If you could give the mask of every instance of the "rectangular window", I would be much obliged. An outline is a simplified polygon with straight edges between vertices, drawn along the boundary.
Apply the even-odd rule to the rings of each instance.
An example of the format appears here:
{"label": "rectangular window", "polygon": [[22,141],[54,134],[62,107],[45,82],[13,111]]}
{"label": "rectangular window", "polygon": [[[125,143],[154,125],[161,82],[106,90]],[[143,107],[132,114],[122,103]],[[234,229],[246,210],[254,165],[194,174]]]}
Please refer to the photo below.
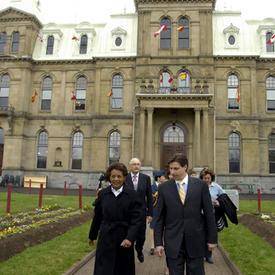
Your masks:
{"label": "rectangular window", "polygon": [[81,169],[82,167],[82,147],[74,147],[72,150],[72,169]]}
{"label": "rectangular window", "polygon": [[113,95],[112,93],[111,102],[111,108],[114,109],[122,109],[122,89],[120,88],[113,88],[112,91]]}
{"label": "rectangular window", "polygon": [[37,161],[37,168],[46,168],[47,160],[47,146],[43,147],[42,146],[38,148]]}
{"label": "rectangular window", "polygon": [[0,91],[0,107],[8,107],[8,102],[9,92],[9,88],[1,88]]}
{"label": "rectangular window", "polygon": [[239,149],[230,149],[229,152],[229,173],[240,173],[240,153]]}
{"label": "rectangular window", "polygon": [[51,97],[52,91],[50,90],[43,90],[42,93],[41,108],[41,110],[50,110],[51,108]]}
{"label": "rectangular window", "polygon": [[11,52],[18,52],[19,48],[19,32],[14,32],[12,36],[12,43]]}

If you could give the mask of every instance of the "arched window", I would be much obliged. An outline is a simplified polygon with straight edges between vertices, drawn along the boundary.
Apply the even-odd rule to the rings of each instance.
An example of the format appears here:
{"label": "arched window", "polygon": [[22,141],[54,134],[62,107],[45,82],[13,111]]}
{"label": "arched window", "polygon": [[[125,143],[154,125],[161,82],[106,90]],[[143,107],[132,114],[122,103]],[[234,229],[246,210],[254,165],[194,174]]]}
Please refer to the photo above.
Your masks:
{"label": "arched window", "polygon": [[75,110],[85,110],[86,102],[86,97],[87,79],[83,76],[81,76],[77,78],[76,85],[76,95],[75,106]]}
{"label": "arched window", "polygon": [[45,77],[42,82],[42,88],[41,105],[41,110],[50,110],[51,108],[52,89],[52,79],[49,77]]}
{"label": "arched window", "polygon": [[239,93],[239,81],[238,77],[234,74],[230,74],[228,77],[227,83],[228,93],[228,108],[229,110],[233,109],[237,110],[240,108],[238,99]]}
{"label": "arched window", "polygon": [[270,38],[274,35],[273,34],[272,32],[268,32],[267,34],[266,32],[266,51],[269,52],[274,52],[274,42],[270,44],[269,42]]}
{"label": "arched window", "polygon": [[167,49],[171,48],[171,22],[169,18],[163,18],[160,23],[160,27],[163,27],[161,26],[166,25],[167,27],[167,29],[162,31],[160,34],[160,48],[163,49]]}
{"label": "arched window", "polygon": [[0,107],[8,107],[9,90],[10,84],[10,78],[8,74],[5,74],[0,77]]}
{"label": "arched window", "polygon": [[47,44],[46,53],[47,55],[51,55],[53,54],[54,42],[54,36],[49,36],[47,40]]}
{"label": "arched window", "polygon": [[111,109],[122,109],[123,88],[123,79],[121,75],[119,74],[117,74],[113,76],[112,81],[112,88],[111,105]]}
{"label": "arched window", "polygon": [[266,92],[267,106],[267,110],[270,111],[274,111],[275,109],[275,77],[273,76],[269,76],[266,80]]}
{"label": "arched window", "polygon": [[87,52],[87,46],[88,40],[87,35],[83,35],[81,36],[80,47],[80,54],[86,54]]}
{"label": "arched window", "polygon": [[271,134],[269,137],[269,173],[275,173],[275,134]]}
{"label": "arched window", "polygon": [[228,145],[229,143],[229,173],[240,173],[240,138],[239,134],[235,133],[231,133],[229,136]]}
{"label": "arched window", "polygon": [[159,92],[161,94],[170,94],[171,88],[170,89],[171,85],[171,81],[172,77],[170,74],[171,73],[165,72],[161,72],[160,74],[159,87],[160,85]]}
{"label": "arched window", "polygon": [[5,52],[6,42],[6,33],[4,32],[2,33],[0,33],[0,53],[4,53]]}
{"label": "arched window", "polygon": [[183,17],[179,19],[178,26],[179,27],[184,26],[184,28],[183,29],[178,31],[178,48],[181,49],[188,49],[189,47],[189,20],[187,18]]}
{"label": "arched window", "polygon": [[190,92],[190,77],[188,73],[186,72],[181,72],[180,74],[179,72],[178,79],[178,93],[185,94],[189,94]]}
{"label": "arched window", "polygon": [[48,133],[45,131],[41,131],[38,136],[37,149],[37,163],[36,167],[39,168],[46,168],[47,164],[47,160],[48,144]]}
{"label": "arched window", "polygon": [[120,133],[118,131],[114,131],[110,134],[109,141],[109,165],[114,162],[119,162],[120,158]]}
{"label": "arched window", "polygon": [[19,32],[13,32],[12,37],[12,38],[11,52],[18,52],[19,48],[19,39],[20,37]]}
{"label": "arched window", "polygon": [[163,135],[163,142],[178,143],[183,143],[184,141],[184,134],[183,130],[180,127],[176,126],[169,126],[165,131]]}
{"label": "arched window", "polygon": [[82,155],[83,139],[83,135],[80,131],[77,132],[73,134],[72,143],[72,164],[71,168],[74,169],[81,169],[82,167]]}

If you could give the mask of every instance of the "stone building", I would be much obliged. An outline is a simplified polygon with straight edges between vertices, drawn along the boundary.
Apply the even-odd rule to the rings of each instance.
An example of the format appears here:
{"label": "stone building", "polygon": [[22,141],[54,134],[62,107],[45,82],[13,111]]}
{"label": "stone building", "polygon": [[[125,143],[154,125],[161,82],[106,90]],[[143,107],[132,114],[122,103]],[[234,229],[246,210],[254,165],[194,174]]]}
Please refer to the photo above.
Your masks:
{"label": "stone building", "polygon": [[[82,22],[78,24],[42,24],[39,18],[39,1],[33,1],[29,9],[23,9],[22,1],[12,1],[0,10],[0,160],[2,174],[17,175],[48,175],[48,187],[62,187],[65,179],[72,189],[81,183],[84,188],[95,188],[99,175],[113,160],[128,163],[133,156],[141,158],[144,171],[150,174],[155,169],[167,169],[167,161],[175,152],[184,152],[189,160],[189,166],[197,171],[206,166],[215,170],[219,184],[243,184],[243,191],[247,191],[245,184],[255,183],[264,192],[275,192],[274,176],[275,170],[275,76],[274,43],[268,43],[275,31],[275,19],[255,20],[246,20],[241,13],[232,11],[224,12],[215,11],[215,0],[183,0],[179,1],[135,0],[136,12],[112,15],[106,23]],[[162,27],[163,31],[156,33]]]}

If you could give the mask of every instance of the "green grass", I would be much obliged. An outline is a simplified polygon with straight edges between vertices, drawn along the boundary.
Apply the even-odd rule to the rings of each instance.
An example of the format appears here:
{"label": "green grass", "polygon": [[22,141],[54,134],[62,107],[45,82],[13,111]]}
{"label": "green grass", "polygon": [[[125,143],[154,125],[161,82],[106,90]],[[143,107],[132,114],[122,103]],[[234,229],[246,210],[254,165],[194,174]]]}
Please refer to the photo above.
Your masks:
{"label": "green grass", "polygon": [[275,249],[272,248],[271,245],[259,237],[244,226],[240,224],[236,225],[229,223],[229,227],[224,229],[223,231],[219,233],[219,241],[228,253],[230,257],[239,268],[243,275],[274,275],[275,267]]}
{"label": "green grass", "polygon": [[[254,213],[258,212],[258,202],[255,200],[240,200],[239,203],[239,213]],[[263,201],[262,199],[261,204],[261,212],[264,213],[268,213],[275,212],[275,201]]]}
{"label": "green grass", "polygon": [[4,262],[0,263],[0,274],[7,274],[14,275],[18,274],[22,275],[37,274],[41,275],[44,274],[48,274],[53,275],[62,274],[91,251],[93,250],[88,244],[88,234],[91,221],[89,221],[78,227],[72,229],[50,241],[44,243],[27,249],[21,253],[16,255]]}
{"label": "green grass", "polygon": [[[38,208],[39,194],[29,194],[11,193],[11,200],[10,213],[13,214],[30,210],[31,209]],[[75,209],[79,207],[79,196],[67,196],[47,195],[43,195],[42,202],[43,207],[47,205],[52,205],[56,203],[60,206],[66,208],[71,207]],[[0,193],[0,216],[6,215],[7,193]],[[86,206],[91,206],[95,198],[96,197],[92,197],[82,196],[82,207]]]}
{"label": "green grass", "polygon": [[[239,268],[243,275],[273,275],[275,268],[275,251],[270,244],[252,232],[247,228],[241,224],[235,225],[229,222],[229,227],[220,232],[218,237],[219,241],[228,253],[230,257]],[[253,214],[258,213],[258,204],[257,200],[240,200],[239,205],[239,213],[249,213]],[[275,201],[261,201],[261,213],[275,213]]]}

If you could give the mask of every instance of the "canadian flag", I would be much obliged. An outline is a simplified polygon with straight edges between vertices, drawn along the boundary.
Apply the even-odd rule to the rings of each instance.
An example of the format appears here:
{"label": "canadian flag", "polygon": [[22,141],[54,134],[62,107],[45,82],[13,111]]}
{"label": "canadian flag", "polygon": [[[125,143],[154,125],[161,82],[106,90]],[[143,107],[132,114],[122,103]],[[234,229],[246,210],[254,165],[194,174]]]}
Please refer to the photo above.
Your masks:
{"label": "canadian flag", "polygon": [[154,33],[154,37],[158,36],[160,33],[161,31],[162,33],[162,31],[167,29],[167,25],[163,25],[158,31]]}
{"label": "canadian flag", "polygon": [[275,40],[275,34],[269,39],[268,43],[271,45]]}

